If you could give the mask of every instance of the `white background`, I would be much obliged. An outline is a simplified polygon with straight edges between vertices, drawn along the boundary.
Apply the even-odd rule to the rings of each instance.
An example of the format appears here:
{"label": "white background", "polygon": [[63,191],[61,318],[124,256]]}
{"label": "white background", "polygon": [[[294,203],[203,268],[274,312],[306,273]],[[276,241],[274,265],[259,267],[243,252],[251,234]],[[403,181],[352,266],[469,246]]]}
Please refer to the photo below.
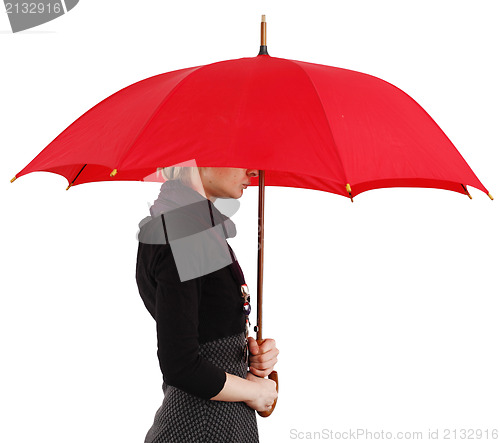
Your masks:
{"label": "white background", "polygon": [[[134,182],[86,184],[65,191],[67,180],[51,173],[33,173],[10,184],[9,180],[78,116],[112,93],[136,81],[165,71],[258,54],[261,13],[267,15],[269,54],[366,72],[395,84],[416,99],[440,125],[493,196],[500,197],[499,160],[500,87],[498,1],[260,1],[248,2],[83,0],[65,16],[28,31],[12,35],[6,14],[0,14],[0,179],[2,202],[2,265],[0,319],[0,442],[142,442],[162,399],[161,378],[156,356],[155,326],[138,295],[134,276],[137,226],[156,197],[159,184]],[[281,352],[278,367],[281,384],[279,404],[272,417],[258,420],[262,442],[285,442],[305,431],[364,429],[372,431],[422,431],[425,439],[429,429],[473,429],[500,429],[499,202],[472,188],[472,198],[443,190],[415,189],[374,190],[357,196],[354,203],[337,195],[297,189],[266,188],[265,335],[276,339]],[[232,242],[250,287],[255,295],[257,194],[254,188],[247,190],[234,220],[239,234]]]}

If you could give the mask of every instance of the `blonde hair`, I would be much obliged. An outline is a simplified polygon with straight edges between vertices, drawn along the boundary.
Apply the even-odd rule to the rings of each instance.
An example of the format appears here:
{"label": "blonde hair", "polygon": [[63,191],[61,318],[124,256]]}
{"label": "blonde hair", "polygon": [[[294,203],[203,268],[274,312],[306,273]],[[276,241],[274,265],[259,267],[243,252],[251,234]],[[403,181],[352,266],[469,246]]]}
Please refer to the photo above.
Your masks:
{"label": "blonde hair", "polygon": [[196,175],[199,175],[199,168],[195,167],[182,167],[174,166],[172,167],[159,168],[160,171],[164,180],[179,180],[186,185],[189,186],[192,184]]}

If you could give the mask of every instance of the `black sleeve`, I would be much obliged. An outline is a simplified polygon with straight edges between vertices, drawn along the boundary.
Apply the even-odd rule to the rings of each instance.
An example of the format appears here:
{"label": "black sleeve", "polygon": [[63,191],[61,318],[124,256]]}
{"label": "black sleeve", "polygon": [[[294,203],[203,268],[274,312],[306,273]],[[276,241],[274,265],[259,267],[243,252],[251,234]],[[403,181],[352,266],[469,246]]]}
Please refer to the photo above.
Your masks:
{"label": "black sleeve", "polygon": [[204,276],[182,282],[180,280],[170,245],[164,245],[160,247],[155,265],[156,296],[155,317],[157,325],[158,351],[159,362],[165,383],[176,387],[184,391],[205,399],[209,399],[221,392],[226,380],[225,371],[199,356],[198,326],[199,322],[198,311]]}

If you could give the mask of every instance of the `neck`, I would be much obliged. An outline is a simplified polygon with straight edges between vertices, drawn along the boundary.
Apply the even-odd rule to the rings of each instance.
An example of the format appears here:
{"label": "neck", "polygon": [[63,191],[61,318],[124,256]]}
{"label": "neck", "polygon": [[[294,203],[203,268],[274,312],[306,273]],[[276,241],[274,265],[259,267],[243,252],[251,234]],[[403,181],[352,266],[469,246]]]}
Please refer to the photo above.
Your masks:
{"label": "neck", "polygon": [[199,168],[195,169],[195,173],[191,175],[189,183],[187,185],[200,194],[200,195],[214,203],[217,198],[209,192],[208,193],[204,184],[205,177],[204,176],[204,168]]}
{"label": "neck", "polygon": [[190,183],[190,187],[204,197],[214,203],[217,198],[217,197],[214,196],[206,192],[206,191],[199,177],[197,177]]}

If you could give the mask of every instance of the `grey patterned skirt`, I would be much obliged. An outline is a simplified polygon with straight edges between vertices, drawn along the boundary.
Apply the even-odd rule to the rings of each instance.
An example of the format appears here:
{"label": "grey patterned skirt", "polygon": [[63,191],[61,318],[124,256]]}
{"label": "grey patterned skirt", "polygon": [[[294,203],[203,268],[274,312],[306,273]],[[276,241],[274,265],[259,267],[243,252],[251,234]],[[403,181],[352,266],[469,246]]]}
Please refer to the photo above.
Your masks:
{"label": "grey patterned skirt", "polygon": [[[164,401],[156,413],[153,424],[146,436],[145,443],[254,443],[259,442],[255,411],[242,402],[228,402],[205,400],[163,383]],[[236,335],[206,343],[200,346],[200,352],[201,356],[223,369],[227,372],[245,378],[247,371],[247,366],[243,356],[246,343],[245,334],[241,333]]]}

